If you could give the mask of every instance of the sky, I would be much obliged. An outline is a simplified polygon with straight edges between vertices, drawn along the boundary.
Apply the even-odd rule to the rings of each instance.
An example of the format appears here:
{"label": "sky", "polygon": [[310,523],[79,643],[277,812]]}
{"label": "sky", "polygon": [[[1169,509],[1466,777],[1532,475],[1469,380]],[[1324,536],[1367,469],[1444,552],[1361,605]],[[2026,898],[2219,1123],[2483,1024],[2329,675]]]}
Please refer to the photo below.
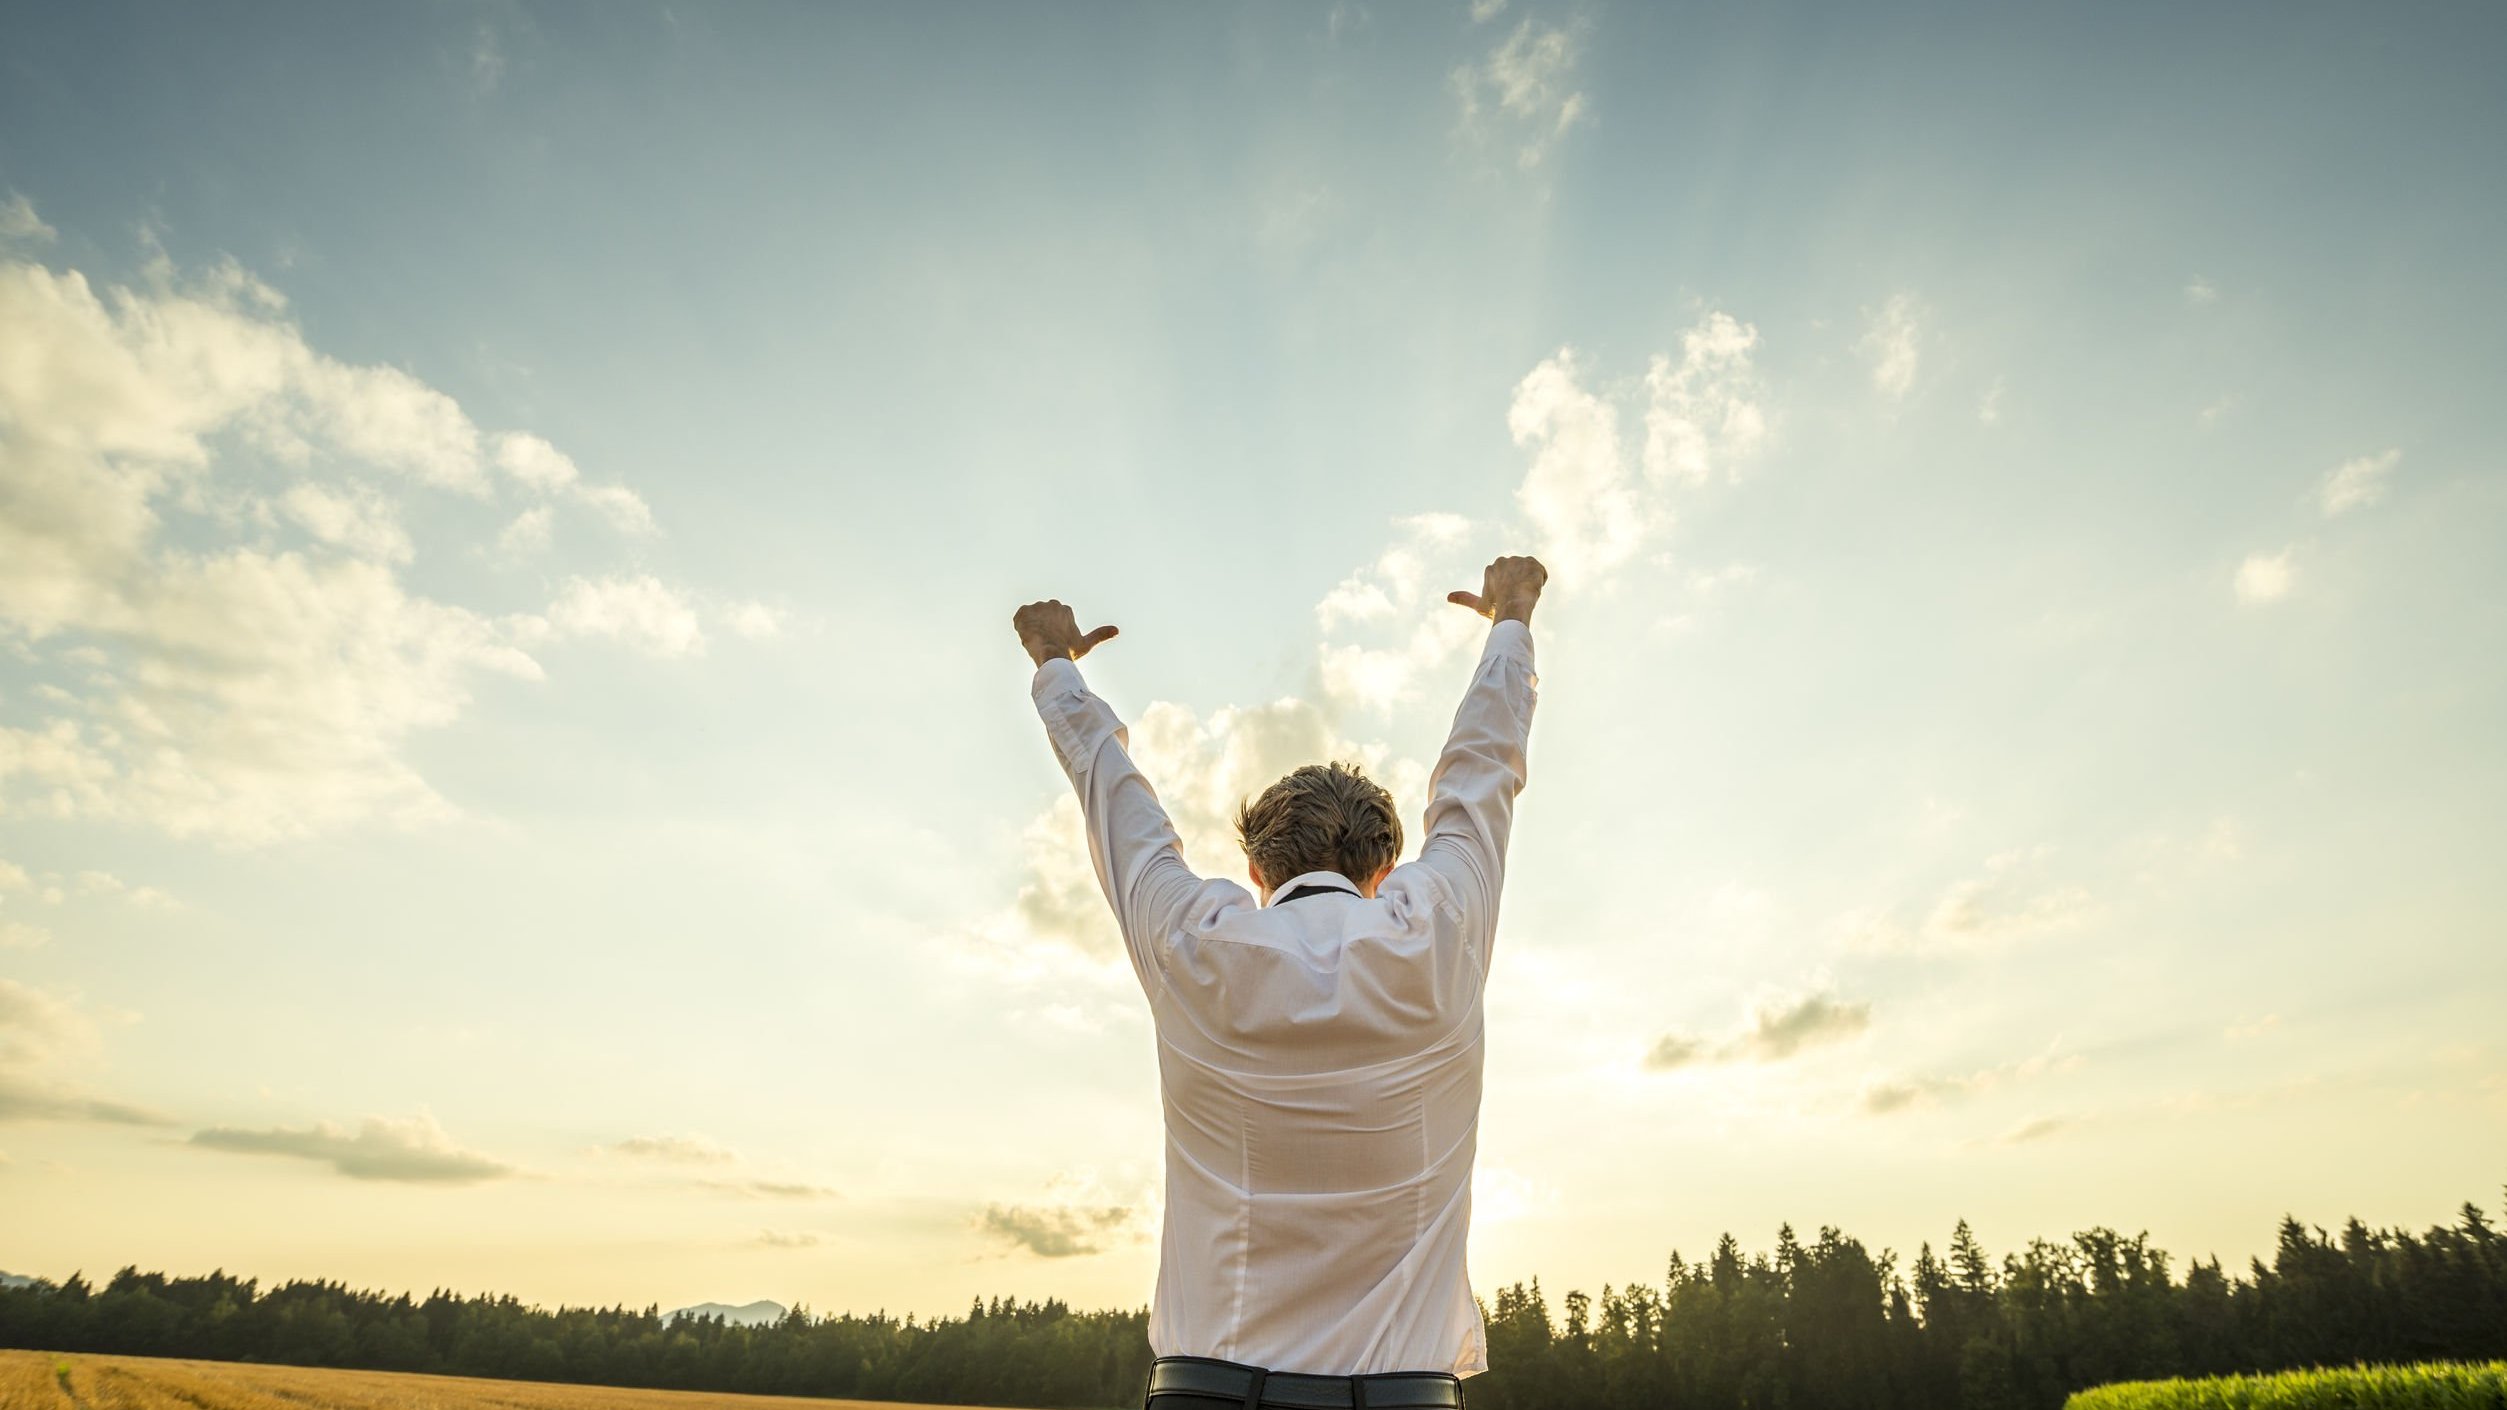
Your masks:
{"label": "sky", "polygon": [[1044,596],[1123,632],[1086,661],[1206,872],[1242,876],[1229,808],[1298,762],[1362,759],[1415,815],[1481,625],[1442,599],[1501,551],[1541,556],[1540,699],[1493,975],[1471,1270],[1478,1291],[1660,1280],[1669,1255],[1830,1225],[1908,1258],[1965,1218],[1995,1252],[2105,1224],[2241,1268],[2282,1218],[2425,1228],[2507,1182],[2507,410],[2502,410],[2507,16],[2497,8],[1471,4],[1086,7],[19,5],[0,17],[0,1269],[54,1278],[140,1268],[511,1293],[544,1304],[747,1302],[943,1314],[996,1294],[1142,1307],[1155,1269],[1161,1150],[1152,1031],[1095,890],[1008,618]]}

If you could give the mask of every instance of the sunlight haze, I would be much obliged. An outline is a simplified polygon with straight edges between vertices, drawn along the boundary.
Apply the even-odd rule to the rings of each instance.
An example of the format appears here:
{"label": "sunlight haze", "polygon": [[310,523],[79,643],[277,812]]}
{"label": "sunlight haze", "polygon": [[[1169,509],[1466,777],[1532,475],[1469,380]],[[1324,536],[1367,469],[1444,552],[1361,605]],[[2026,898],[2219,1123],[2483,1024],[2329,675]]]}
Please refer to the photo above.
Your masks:
{"label": "sunlight haze", "polygon": [[1541,556],[1540,699],[1493,965],[1473,1284],[1658,1281],[1669,1255],[1831,1225],[1907,1259],[1965,1218],[1994,1253],[2102,1223],[2239,1267],[2283,1216],[2421,1227],[2507,1180],[2507,489],[2498,10],[2166,9],[1669,7],[1479,2],[1218,7],[14,6],[0,22],[0,1270],[55,1279],[138,1267],[666,1308],[707,1300],[951,1314],[996,1293],[1137,1308],[1155,1273],[1161,1141],[1154,1043],[1008,625],[1018,603],[1053,596],[1122,633],[1084,662],[1205,871],[1243,877],[1233,808],[1298,762],[1359,759],[1417,814],[1485,622],[1443,601],[1499,552]]}

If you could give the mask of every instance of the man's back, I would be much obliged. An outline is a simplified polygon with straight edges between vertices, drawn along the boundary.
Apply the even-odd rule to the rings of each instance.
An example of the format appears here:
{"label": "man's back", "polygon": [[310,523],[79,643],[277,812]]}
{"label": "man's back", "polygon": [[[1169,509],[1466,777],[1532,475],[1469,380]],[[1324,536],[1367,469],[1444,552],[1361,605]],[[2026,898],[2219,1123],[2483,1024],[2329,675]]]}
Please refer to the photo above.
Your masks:
{"label": "man's back", "polygon": [[1406,884],[1369,901],[1337,888],[1266,908],[1238,905],[1178,937],[1157,1014],[1167,1139],[1166,1249],[1151,1329],[1152,1346],[1279,1368],[1340,1374],[1429,1368],[1467,1375],[1486,1368],[1484,1341],[1464,1262],[1482,1071],[1482,1029],[1477,968],[1454,911]]}
{"label": "man's back", "polygon": [[1033,688],[1040,713],[1081,797],[1093,856],[1157,1022],[1166,1133],[1166,1206],[1160,1274],[1148,1332],[1154,1351],[1320,1374],[1486,1370],[1485,1340],[1465,1261],[1482,1071],[1482,1006],[1513,799],[1522,786],[1535,683],[1528,626],[1503,620],[1494,624],[1433,778],[1421,856],[1386,873],[1370,899],[1350,877],[1319,870],[1281,882],[1268,907],[1235,881],[1196,877],[1183,862],[1171,824],[1128,757],[1121,725],[1066,661],[1044,660]]}

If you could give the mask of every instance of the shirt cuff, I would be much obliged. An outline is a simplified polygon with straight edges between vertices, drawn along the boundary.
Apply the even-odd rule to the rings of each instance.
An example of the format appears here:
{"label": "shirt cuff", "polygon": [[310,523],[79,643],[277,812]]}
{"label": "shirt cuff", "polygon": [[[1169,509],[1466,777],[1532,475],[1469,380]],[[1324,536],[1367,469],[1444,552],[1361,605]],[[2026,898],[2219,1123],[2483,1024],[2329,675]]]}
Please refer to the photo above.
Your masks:
{"label": "shirt cuff", "polygon": [[1484,651],[1484,657],[1510,656],[1520,660],[1529,667],[1534,661],[1532,638],[1527,624],[1511,618],[1493,622]]}
{"label": "shirt cuff", "polygon": [[1075,663],[1065,657],[1048,659],[1037,669],[1031,688],[1035,707],[1059,756],[1075,778],[1093,760],[1107,738],[1121,736],[1123,726],[1110,707],[1089,691]]}
{"label": "shirt cuff", "polygon": [[1031,697],[1040,702],[1050,695],[1063,690],[1085,688],[1075,661],[1066,656],[1050,657],[1038,667],[1031,683]]}

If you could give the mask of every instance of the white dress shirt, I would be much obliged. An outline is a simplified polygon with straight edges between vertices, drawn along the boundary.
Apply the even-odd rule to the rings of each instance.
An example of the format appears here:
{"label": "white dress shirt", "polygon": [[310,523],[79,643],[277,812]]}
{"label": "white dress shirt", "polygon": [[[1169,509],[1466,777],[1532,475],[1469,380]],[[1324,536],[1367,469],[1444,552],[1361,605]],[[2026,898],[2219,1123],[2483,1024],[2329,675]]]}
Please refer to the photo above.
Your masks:
{"label": "white dress shirt", "polygon": [[1312,1374],[1486,1370],[1485,1330],[1467,1277],[1466,1250],[1483,1062],[1482,1008],[1514,798],[1526,780],[1526,748],[1537,683],[1527,626],[1494,623],[1432,777],[1419,858],[1394,868],[1372,900],[1335,872],[1286,878],[1275,897],[1315,884],[1329,891],[1266,907],[1239,883],[1194,875],[1154,791],[1129,758],[1125,726],[1066,659],[1048,660],[1034,676],[1033,700],[1084,807],[1091,856],[1152,1009],[1158,1041],[1165,1123],[1166,1202],[1159,1274],[1147,1333],[1155,1354],[1199,1355]]}

